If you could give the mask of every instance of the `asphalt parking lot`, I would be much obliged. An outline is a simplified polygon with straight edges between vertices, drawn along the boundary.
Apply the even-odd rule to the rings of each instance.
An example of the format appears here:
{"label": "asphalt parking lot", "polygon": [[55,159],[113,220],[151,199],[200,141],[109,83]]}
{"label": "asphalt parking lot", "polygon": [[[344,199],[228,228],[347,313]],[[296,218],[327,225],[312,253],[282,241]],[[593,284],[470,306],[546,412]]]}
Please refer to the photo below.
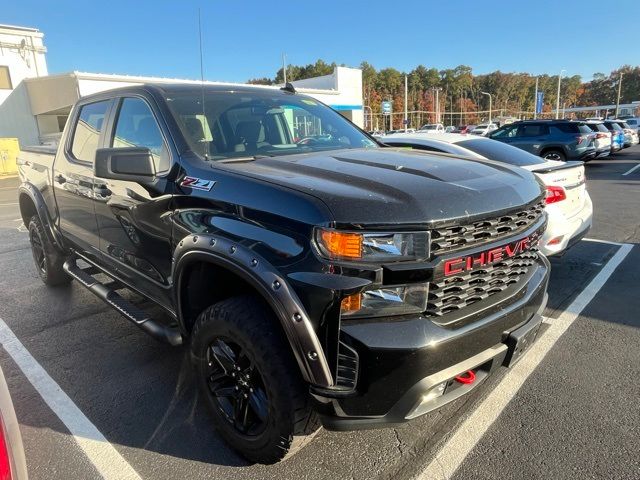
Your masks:
{"label": "asphalt parking lot", "polygon": [[[34,269],[27,238],[19,216],[16,195],[17,178],[0,179],[0,318],[35,360],[141,478],[306,479],[427,478],[452,476],[457,479],[502,478],[640,478],[640,415],[638,411],[640,367],[640,268],[640,168],[624,176],[640,162],[640,145],[611,158],[587,164],[588,189],[594,202],[594,226],[588,237],[561,258],[553,259],[546,326],[538,350],[510,371],[503,369],[470,395],[399,428],[346,433],[321,432],[311,445],[289,460],[274,466],[250,465],[228,448],[212,429],[208,415],[193,383],[184,350],[156,343],[78,285],[56,289],[45,288]],[[22,431],[30,479],[101,478],[97,470],[45,398],[49,392],[38,392],[5,348],[0,350],[0,363],[7,378]],[[132,478],[114,466],[109,478]]]}

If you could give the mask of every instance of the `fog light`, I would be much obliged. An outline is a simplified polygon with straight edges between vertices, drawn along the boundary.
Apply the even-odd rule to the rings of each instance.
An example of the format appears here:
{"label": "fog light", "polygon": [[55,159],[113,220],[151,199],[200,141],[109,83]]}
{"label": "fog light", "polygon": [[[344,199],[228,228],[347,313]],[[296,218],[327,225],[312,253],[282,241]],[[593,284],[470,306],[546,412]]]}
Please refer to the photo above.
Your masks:
{"label": "fog light", "polygon": [[430,390],[422,396],[422,403],[426,403],[431,401],[443,395],[446,387],[446,381],[437,385]]}

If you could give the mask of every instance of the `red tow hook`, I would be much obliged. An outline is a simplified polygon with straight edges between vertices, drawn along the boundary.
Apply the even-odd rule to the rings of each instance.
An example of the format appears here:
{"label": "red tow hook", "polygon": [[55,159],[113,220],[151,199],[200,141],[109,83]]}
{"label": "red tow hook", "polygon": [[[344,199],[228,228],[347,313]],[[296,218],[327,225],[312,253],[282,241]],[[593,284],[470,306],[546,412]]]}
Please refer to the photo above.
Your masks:
{"label": "red tow hook", "polygon": [[458,382],[464,384],[473,384],[476,379],[476,375],[475,374],[472,370],[468,370],[467,372],[462,373],[462,374],[455,377],[453,378]]}

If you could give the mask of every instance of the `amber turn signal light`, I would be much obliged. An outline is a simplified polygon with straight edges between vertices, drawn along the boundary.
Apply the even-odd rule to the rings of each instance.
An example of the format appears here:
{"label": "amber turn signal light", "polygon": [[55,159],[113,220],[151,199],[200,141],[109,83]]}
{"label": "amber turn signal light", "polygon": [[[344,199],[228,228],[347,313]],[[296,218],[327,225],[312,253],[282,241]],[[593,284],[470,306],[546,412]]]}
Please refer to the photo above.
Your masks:
{"label": "amber turn signal light", "polygon": [[358,293],[346,297],[342,300],[341,305],[341,312],[352,312],[360,310],[362,306],[362,294]]}
{"label": "amber turn signal light", "polygon": [[361,234],[353,233],[349,233],[327,230],[322,230],[320,233],[320,239],[325,250],[331,257],[340,258],[345,258],[358,259],[362,257],[362,249],[363,237]]}

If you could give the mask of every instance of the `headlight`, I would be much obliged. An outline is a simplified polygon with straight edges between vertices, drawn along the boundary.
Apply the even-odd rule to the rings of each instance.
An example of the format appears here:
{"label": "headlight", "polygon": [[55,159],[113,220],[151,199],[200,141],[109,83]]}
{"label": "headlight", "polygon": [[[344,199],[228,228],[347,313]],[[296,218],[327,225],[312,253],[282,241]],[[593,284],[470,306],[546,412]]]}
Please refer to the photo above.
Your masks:
{"label": "headlight", "polygon": [[341,315],[345,318],[390,316],[424,312],[427,308],[428,288],[428,283],[391,287],[385,287],[373,290],[369,290],[346,297],[342,300],[341,307]]}
{"label": "headlight", "polygon": [[429,233],[425,231],[419,232],[390,233],[364,232],[348,232],[324,229],[316,229],[315,235],[316,243],[322,255],[330,259],[376,262],[407,260],[426,260],[429,256]]}

